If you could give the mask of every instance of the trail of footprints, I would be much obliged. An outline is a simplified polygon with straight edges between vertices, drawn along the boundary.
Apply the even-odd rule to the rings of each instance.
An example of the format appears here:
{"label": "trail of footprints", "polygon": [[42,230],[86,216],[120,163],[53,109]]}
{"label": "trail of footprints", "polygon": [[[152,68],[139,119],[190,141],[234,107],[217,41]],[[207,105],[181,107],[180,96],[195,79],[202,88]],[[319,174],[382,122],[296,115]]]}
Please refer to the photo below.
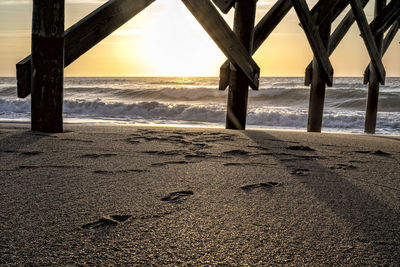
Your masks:
{"label": "trail of footprints", "polygon": [[[116,226],[130,219],[142,219],[140,220],[149,219],[157,219],[173,213],[179,211],[179,209],[159,214],[138,217],[134,217],[130,214],[118,215],[108,215],[100,217],[99,219],[93,222],[87,223],[81,226],[81,228],[86,229],[94,229],[112,226]],[[160,197],[160,201],[173,204],[179,204],[184,202],[189,197],[193,196],[195,193],[191,190],[184,190],[182,191],[178,191],[172,192],[165,196],[161,198]],[[240,189],[246,192],[250,192],[258,188],[263,189],[271,189],[275,187],[281,186],[282,184],[275,182],[269,182],[265,183],[261,183],[245,185],[240,187]]]}

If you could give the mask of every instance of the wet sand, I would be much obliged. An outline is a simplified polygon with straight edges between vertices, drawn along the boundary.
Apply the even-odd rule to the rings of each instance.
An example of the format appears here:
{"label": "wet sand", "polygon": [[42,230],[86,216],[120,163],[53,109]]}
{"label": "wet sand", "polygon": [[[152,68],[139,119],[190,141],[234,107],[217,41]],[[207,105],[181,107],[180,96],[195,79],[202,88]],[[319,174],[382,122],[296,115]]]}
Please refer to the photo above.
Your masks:
{"label": "wet sand", "polygon": [[82,126],[66,125],[63,134],[46,134],[29,131],[29,125],[0,124],[0,265],[98,265],[217,265],[346,265],[350,266],[369,265],[399,266],[400,259],[400,137],[353,134],[318,134],[290,131],[231,131],[220,129],[151,127]]}

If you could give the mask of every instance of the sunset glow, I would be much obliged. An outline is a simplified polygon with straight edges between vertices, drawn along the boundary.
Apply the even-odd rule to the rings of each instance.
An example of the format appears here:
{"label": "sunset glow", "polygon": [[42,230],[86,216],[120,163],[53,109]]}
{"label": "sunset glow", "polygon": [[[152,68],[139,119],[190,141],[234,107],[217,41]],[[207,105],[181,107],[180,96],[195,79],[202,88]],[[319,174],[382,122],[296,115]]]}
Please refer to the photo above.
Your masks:
{"label": "sunset glow", "polygon": [[[65,69],[66,76],[218,76],[219,68],[226,58],[213,41],[180,0],[157,0],[123,26],[86,53]],[[255,55],[254,59],[261,69],[261,76],[303,76],[305,68],[312,58],[312,51],[300,26],[295,13],[292,9],[287,16],[271,35]],[[30,54],[31,1],[10,0],[0,2],[0,76],[15,76],[15,64]],[[333,54],[331,60],[336,76],[361,76],[369,60],[367,52],[356,25],[353,25],[348,34]],[[66,0],[66,29],[75,23],[105,2],[105,0]],[[400,47],[398,43],[400,33],[398,33],[383,60],[385,65],[388,76],[400,76]],[[276,1],[259,0],[256,21],[260,20]],[[369,4],[365,10],[367,16],[370,21],[373,16],[373,5]],[[233,10],[227,15],[223,16],[232,26]],[[306,1],[311,8],[316,1]]]}

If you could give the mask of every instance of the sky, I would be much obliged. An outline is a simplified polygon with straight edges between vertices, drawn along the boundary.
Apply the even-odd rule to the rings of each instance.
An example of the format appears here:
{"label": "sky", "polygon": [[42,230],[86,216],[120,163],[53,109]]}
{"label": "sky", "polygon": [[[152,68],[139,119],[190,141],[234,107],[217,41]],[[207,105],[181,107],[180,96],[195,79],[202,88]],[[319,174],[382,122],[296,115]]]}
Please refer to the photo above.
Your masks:
{"label": "sky", "polygon": [[[219,67],[227,59],[180,0],[157,0],[144,10],[65,69],[65,76],[187,76],[218,76]],[[312,52],[303,31],[299,26],[299,21],[293,8],[253,57],[261,69],[261,76],[304,76],[304,70],[312,58]],[[30,35],[32,11],[32,0],[0,0],[0,76],[15,76],[15,64],[30,54]],[[368,54],[355,22],[349,32],[330,58],[336,76],[361,76],[369,62]],[[66,0],[66,16],[65,25],[66,29],[107,1],[103,0]],[[387,76],[400,76],[400,33],[399,31],[383,59]],[[276,1],[258,0],[256,21],[260,20]],[[373,19],[373,1],[366,7],[365,12],[369,21]],[[232,25],[233,10],[223,17]],[[317,1],[307,1],[310,9]],[[344,14],[333,23],[335,27]]]}

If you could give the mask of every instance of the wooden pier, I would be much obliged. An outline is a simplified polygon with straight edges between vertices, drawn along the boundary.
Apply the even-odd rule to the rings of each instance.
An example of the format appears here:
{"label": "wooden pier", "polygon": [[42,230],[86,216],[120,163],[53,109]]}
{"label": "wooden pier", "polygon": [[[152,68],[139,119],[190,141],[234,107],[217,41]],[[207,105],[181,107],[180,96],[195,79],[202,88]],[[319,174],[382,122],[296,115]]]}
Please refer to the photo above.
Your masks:
{"label": "wooden pier", "polygon": [[[226,56],[227,60],[220,68],[219,90],[224,90],[229,87],[227,111],[226,129],[245,129],[249,86],[252,90],[258,90],[260,70],[252,56],[293,7],[314,55],[312,62],[307,67],[305,73],[305,84],[310,86],[310,95],[308,125],[308,132],[321,132],[326,85],[333,86],[333,69],[329,58],[355,21],[358,26],[371,62],[364,73],[364,83],[368,85],[365,128],[366,133],[375,133],[378,104],[379,86],[385,83],[385,69],[382,63],[382,58],[393,40],[400,27],[400,0],[375,0],[375,17],[369,24],[363,11],[369,0],[319,0],[310,11],[306,0],[278,0],[256,26],[255,26],[256,0],[181,0]],[[63,132],[62,112],[64,68],[74,61],[156,0],[110,0],[68,29],[64,31],[64,12],[65,0],[33,0],[32,47],[32,54],[17,64],[18,97],[24,98],[32,94],[32,130],[47,132]],[[225,21],[217,9],[227,14],[233,7],[235,13],[233,30]],[[348,6],[352,7],[332,33],[332,23]]]}

